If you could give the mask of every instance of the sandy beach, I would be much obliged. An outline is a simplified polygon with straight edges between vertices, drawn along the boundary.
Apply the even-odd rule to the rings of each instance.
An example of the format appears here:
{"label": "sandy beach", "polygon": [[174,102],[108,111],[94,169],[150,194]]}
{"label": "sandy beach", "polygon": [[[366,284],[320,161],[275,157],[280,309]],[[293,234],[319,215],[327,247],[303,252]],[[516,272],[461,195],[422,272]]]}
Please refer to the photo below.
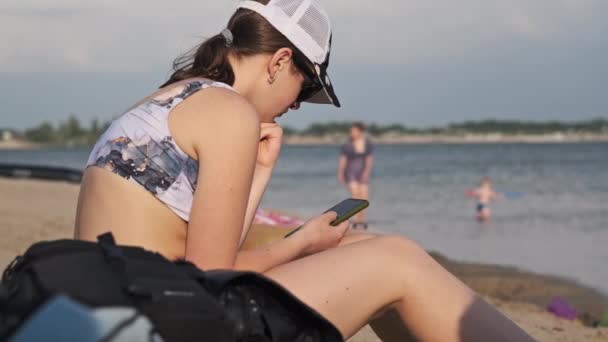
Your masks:
{"label": "sandy beach", "polygon": [[[578,284],[555,277],[529,273],[510,267],[472,263],[456,262],[438,254],[433,254],[436,259],[532,335],[540,341],[608,341],[608,328],[593,328],[588,325],[599,318],[602,312],[608,308],[608,299],[597,292]],[[3,237],[0,241],[0,267],[4,268],[17,254],[22,252],[34,241],[71,237],[78,189],[77,185],[60,182],[49,182],[30,180],[19,180],[0,178],[0,233]],[[560,296],[566,299],[582,313],[579,320],[571,321],[558,318],[547,312],[544,308],[550,299],[556,296]],[[369,342],[378,340],[369,328],[365,328],[350,341]]]}
{"label": "sandy beach", "polygon": [[7,141],[0,141],[0,150],[23,150],[40,148],[41,146],[37,144],[30,142],[19,140],[9,140]]}

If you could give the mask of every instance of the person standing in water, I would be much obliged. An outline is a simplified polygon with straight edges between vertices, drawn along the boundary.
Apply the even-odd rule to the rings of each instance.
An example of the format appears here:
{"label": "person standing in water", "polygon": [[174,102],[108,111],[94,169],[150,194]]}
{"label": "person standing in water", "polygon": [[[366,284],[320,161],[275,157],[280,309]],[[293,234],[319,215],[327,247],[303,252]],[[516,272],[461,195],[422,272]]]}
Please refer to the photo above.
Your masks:
{"label": "person standing in water", "polygon": [[488,177],[484,177],[481,182],[479,187],[473,190],[473,197],[477,200],[476,213],[476,218],[481,222],[485,222],[489,220],[491,213],[489,206],[489,203],[498,198],[498,194],[494,190],[492,186],[491,179]]}
{"label": "person standing in water", "polygon": [[[373,156],[372,154],[374,147],[366,136],[364,123],[356,122],[352,124],[350,131],[350,140],[342,147],[337,174],[339,182],[348,186],[352,198],[369,200],[369,181],[373,164]],[[360,228],[367,229],[368,227],[366,210],[355,215],[353,219],[352,228]]]}

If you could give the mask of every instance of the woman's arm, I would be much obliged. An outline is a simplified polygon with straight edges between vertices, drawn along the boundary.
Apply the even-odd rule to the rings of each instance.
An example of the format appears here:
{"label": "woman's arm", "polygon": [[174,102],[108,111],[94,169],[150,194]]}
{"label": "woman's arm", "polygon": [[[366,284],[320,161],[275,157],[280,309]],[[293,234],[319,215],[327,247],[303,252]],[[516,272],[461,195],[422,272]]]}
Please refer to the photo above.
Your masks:
{"label": "woman's arm", "polygon": [[306,222],[300,230],[287,238],[282,239],[263,247],[252,250],[240,251],[237,256],[235,269],[255,271],[261,273],[273,268],[304,256],[312,254],[337,246],[348,229],[348,222],[344,222],[336,227],[329,225],[338,215],[334,212],[327,212],[312,219]]}
{"label": "woman's arm", "polygon": [[235,264],[235,269],[254,271],[262,273],[278,265],[284,264],[293,260],[297,259],[302,256],[309,245],[308,241],[301,236],[296,236],[299,234],[295,234],[287,238],[281,239],[262,247],[251,250],[243,250],[238,252]]}
{"label": "woman's arm", "polygon": [[375,148],[374,144],[373,144],[367,139],[365,139],[365,164],[362,176],[365,183],[368,183],[371,173],[371,169],[372,171],[374,161],[373,156],[373,152]]}
{"label": "woman's arm", "polygon": [[343,184],[345,183],[344,174],[345,169],[346,167],[347,159],[346,155],[342,153],[339,158],[339,160],[337,172],[337,178],[340,183]]}
{"label": "woman's arm", "polygon": [[229,90],[217,88],[210,88],[192,95],[181,103],[174,111],[177,116],[173,118],[173,127],[181,132],[182,141],[191,142],[191,147],[199,163],[199,170],[187,232],[185,250],[185,258],[203,269],[234,269],[244,223],[246,209],[251,190],[260,133],[260,125],[257,114],[251,104],[239,95]]}
{"label": "woman's arm", "polygon": [[253,179],[246,210],[243,228],[241,234],[240,243],[242,244],[253,222],[255,215],[272,174],[272,169],[256,168],[254,172]]}
{"label": "woman's arm", "polygon": [[[194,94],[180,104],[178,121],[174,116],[173,125],[183,133],[183,138],[193,142],[193,149],[199,162],[199,173],[187,231],[185,257],[202,269],[240,269],[262,272],[300,256],[314,253],[337,245],[347,229],[347,224],[332,228],[329,224],[337,216],[333,212],[324,214],[306,223],[302,229],[291,237],[257,250],[238,252],[245,219],[247,206],[252,190],[253,173],[256,165],[267,165],[271,159],[263,159],[274,154],[257,155],[260,144],[260,124],[255,110],[245,99],[227,90],[213,88]],[[205,112],[201,113],[200,108],[204,108]],[[271,144],[262,146],[268,148]]]}
{"label": "woman's arm", "polygon": [[256,164],[250,193],[240,242],[242,243],[251,226],[256,211],[262,198],[270,179],[281,149],[283,131],[279,125],[274,123],[262,123],[260,129],[260,134]]}

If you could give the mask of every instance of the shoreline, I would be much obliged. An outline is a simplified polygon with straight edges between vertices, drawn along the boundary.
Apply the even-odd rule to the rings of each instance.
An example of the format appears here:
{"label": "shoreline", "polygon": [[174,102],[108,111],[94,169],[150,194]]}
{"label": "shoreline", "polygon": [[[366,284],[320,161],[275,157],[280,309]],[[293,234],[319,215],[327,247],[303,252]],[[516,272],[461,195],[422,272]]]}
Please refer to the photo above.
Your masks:
{"label": "shoreline", "polygon": [[[537,135],[526,134],[516,135],[510,135],[498,133],[490,134],[466,134],[458,135],[426,134],[396,135],[388,134],[380,136],[370,136],[370,140],[378,145],[403,145],[446,144],[549,144],[572,143],[608,143],[608,134],[574,134],[560,133]],[[292,134],[283,136],[284,145],[305,146],[341,145],[348,140],[348,135],[338,134],[318,136]],[[42,144],[19,140],[11,140],[7,141],[0,141],[0,150],[35,150],[51,148],[93,147],[88,145],[52,144]]]}
{"label": "shoreline", "polygon": [[561,276],[534,272],[523,269],[517,266],[453,260],[437,252],[429,251],[430,255],[438,262],[470,287],[483,296],[487,296],[500,301],[512,302],[511,301],[528,303],[543,308],[555,297],[563,297],[580,312],[579,318],[586,326],[592,326],[608,308],[608,295],[597,289],[587,285],[580,281]]}
{"label": "shoreline", "polygon": [[7,141],[0,141],[0,150],[29,150],[40,149],[46,147],[43,145],[37,144],[35,143],[18,140],[11,140]]}
{"label": "shoreline", "polygon": [[[596,320],[602,312],[608,309],[608,297],[578,282],[550,275],[537,274],[510,266],[456,261],[437,253],[430,253],[440,263],[538,340],[563,342],[570,341],[608,341],[608,328],[592,328],[588,326]],[[7,264],[34,242],[44,240],[52,240],[62,238],[71,238],[79,186],[71,183],[28,179],[15,179],[0,177],[0,193],[8,195],[0,197],[0,233],[4,237],[0,241],[0,267],[4,268]],[[579,311],[584,314],[574,321],[557,318],[545,310],[549,298],[557,296],[563,297]],[[348,341],[352,342],[375,342],[379,341],[367,326],[359,333]],[[275,231],[281,228],[267,227],[268,231]]]}
{"label": "shoreline", "polygon": [[[370,136],[370,140],[378,145],[412,145],[435,144],[512,144],[516,143],[527,144],[549,144],[572,143],[604,143],[608,142],[608,135],[604,134],[600,135],[596,134],[564,134],[560,133],[541,135],[508,135],[496,133],[491,134],[435,135],[430,134],[402,135],[392,135],[388,134],[381,136]],[[348,135],[337,134],[336,135],[318,136],[311,136],[291,135],[283,137],[286,145],[339,145],[348,140]]]}

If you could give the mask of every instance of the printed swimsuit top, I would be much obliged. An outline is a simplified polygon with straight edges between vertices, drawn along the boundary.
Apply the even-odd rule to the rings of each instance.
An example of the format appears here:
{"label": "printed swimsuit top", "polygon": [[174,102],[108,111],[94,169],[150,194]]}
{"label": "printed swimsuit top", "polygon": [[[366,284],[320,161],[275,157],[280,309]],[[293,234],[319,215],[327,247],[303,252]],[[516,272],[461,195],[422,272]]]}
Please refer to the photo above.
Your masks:
{"label": "printed swimsuit top", "polygon": [[198,162],[190,157],[177,146],[169,130],[168,121],[169,113],[182,101],[200,90],[211,87],[221,87],[236,91],[228,84],[202,79],[197,79],[174,88],[140,104],[115,119],[96,143],[88,159],[86,167],[97,166],[110,171],[145,188],[182,219],[189,222],[194,192],[196,187],[198,172]]}

